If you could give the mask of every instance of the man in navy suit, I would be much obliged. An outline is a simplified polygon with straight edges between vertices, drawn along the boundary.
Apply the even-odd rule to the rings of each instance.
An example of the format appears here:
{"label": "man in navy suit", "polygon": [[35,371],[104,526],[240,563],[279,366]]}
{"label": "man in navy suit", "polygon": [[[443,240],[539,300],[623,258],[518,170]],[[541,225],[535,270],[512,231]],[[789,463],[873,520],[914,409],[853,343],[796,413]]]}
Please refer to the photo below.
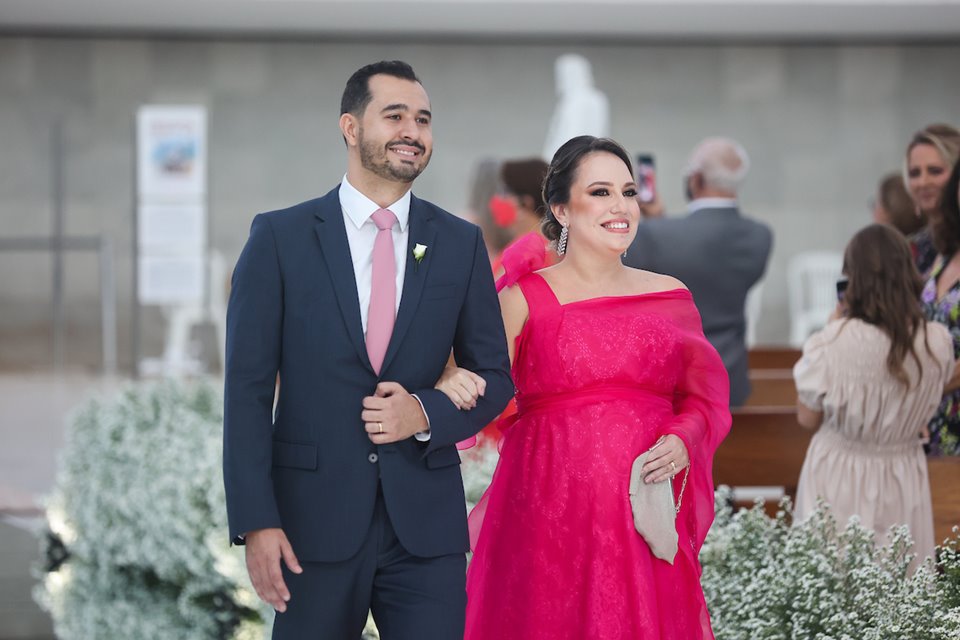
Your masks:
{"label": "man in navy suit", "polygon": [[[231,540],[246,545],[247,567],[257,593],[277,610],[274,639],[358,639],[370,609],[385,640],[462,639],[465,603],[465,553],[469,546],[457,443],[476,433],[503,409],[513,392],[505,336],[487,254],[478,228],[409,193],[412,183],[428,164],[433,148],[429,96],[408,64],[396,61],[375,63],[358,70],[347,83],[341,105],[340,127],[347,147],[347,171],[342,183],[323,197],[256,217],[235,270],[228,311],[224,440],[224,471]],[[435,387],[452,351],[459,366],[479,374],[483,393],[472,409],[460,410]],[[273,411],[275,382],[279,373],[280,391]]]}

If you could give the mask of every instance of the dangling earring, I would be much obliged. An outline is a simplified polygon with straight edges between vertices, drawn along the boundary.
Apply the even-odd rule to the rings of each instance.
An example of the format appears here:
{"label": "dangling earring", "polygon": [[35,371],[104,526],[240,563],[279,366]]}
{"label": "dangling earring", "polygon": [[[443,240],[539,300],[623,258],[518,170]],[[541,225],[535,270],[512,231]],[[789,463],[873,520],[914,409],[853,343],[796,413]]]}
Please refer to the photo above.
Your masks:
{"label": "dangling earring", "polygon": [[556,250],[557,254],[561,256],[565,254],[568,236],[568,230],[566,226],[563,226],[559,237]]}

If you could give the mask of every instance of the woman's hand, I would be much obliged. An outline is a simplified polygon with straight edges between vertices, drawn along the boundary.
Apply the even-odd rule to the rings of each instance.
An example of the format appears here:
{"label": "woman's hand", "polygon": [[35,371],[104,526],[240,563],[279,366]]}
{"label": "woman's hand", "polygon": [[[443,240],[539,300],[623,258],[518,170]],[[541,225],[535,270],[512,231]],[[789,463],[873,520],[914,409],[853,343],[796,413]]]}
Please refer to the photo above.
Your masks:
{"label": "woman's hand", "polygon": [[440,390],[456,405],[459,410],[468,410],[475,407],[477,399],[485,394],[486,381],[480,376],[468,370],[454,366],[448,365],[435,385],[435,389]]}
{"label": "woman's hand", "polygon": [[677,435],[669,434],[660,437],[650,450],[651,454],[647,459],[642,471],[646,483],[654,483],[673,477],[689,465],[689,455],[683,442]]}

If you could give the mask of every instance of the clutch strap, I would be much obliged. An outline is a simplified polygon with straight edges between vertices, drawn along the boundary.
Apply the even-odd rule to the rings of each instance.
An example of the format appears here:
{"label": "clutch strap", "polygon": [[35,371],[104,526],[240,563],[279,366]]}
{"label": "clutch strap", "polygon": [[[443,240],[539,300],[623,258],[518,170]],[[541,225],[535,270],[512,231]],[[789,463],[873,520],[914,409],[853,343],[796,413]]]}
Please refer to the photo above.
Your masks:
{"label": "clutch strap", "polygon": [[678,497],[677,502],[675,509],[676,514],[678,515],[681,508],[683,495],[687,484],[691,462],[687,465],[681,487]]}

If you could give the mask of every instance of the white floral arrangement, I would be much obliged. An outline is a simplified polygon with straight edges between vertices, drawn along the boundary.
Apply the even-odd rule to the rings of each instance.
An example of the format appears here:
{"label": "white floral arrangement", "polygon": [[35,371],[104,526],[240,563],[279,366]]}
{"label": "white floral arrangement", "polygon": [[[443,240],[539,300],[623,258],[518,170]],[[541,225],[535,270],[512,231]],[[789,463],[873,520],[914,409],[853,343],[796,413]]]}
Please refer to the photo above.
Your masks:
{"label": "white floral arrangement", "polygon": [[168,640],[172,638],[260,640],[272,623],[272,608],[260,602],[247,579],[243,550],[229,547],[222,476],[222,395],[207,383],[189,387],[166,383],[130,388],[108,401],[91,401],[76,414],[70,426],[54,490],[48,500],[44,571],[34,598],[51,613],[58,638],[65,640],[115,640],[119,638]]}
{"label": "white floral arrangement", "polygon": [[955,640],[960,638],[960,559],[956,539],[946,541],[938,550],[938,560],[921,563],[912,573],[912,541],[907,527],[892,528],[887,545],[876,547],[873,532],[865,529],[855,517],[841,529],[823,503],[805,522],[791,525],[790,502],[784,499],[775,518],[768,517],[760,505],[733,513],[727,487],[717,491],[717,516],[699,556],[703,567],[702,582],[717,640]]}

